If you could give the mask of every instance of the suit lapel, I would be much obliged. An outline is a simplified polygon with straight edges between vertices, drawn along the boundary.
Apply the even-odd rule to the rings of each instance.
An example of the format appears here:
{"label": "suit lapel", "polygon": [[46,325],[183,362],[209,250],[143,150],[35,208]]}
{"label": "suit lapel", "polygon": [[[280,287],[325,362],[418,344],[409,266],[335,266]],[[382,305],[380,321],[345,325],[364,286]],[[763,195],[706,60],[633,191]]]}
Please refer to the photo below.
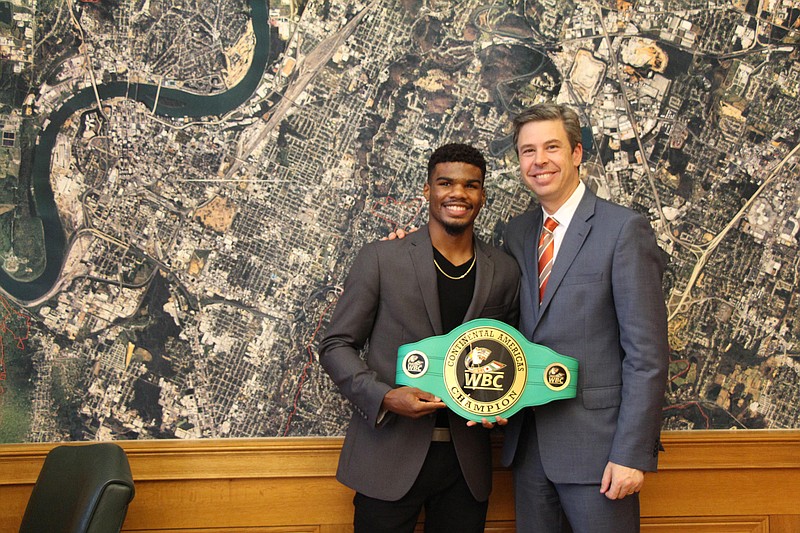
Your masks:
{"label": "suit lapel", "polygon": [[530,298],[530,302],[521,302],[521,305],[528,305],[533,311],[532,315],[535,321],[538,321],[539,312],[538,291],[538,243],[543,221],[542,211],[539,206],[531,212],[529,221],[530,225],[528,231],[522,234],[526,236],[523,241],[524,267],[526,270],[525,274],[529,280],[530,288],[529,292]]}
{"label": "suit lapel", "polygon": [[539,317],[545,311],[575,258],[583,245],[591,229],[591,224],[589,220],[593,215],[597,196],[587,188],[575,212],[560,247],[548,281],[543,300],[539,308]]}
{"label": "suit lapel", "polygon": [[410,240],[409,252],[427,314],[432,328],[436,335],[442,335],[442,325],[435,271],[433,267],[433,250],[427,225],[405,237]]}
{"label": "suit lapel", "polygon": [[483,245],[478,239],[474,239],[474,252],[476,255],[476,274],[475,287],[472,300],[464,318],[464,322],[477,318],[484,307],[489,295],[491,289],[494,272],[494,263],[491,258],[491,250],[484,250]]}

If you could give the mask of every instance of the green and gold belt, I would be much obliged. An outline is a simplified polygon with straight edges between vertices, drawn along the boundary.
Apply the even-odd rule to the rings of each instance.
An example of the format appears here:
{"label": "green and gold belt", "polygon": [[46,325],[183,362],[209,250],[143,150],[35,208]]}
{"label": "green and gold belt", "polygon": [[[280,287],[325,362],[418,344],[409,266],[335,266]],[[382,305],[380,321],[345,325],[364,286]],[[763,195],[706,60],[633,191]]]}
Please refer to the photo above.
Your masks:
{"label": "green and gold belt", "polygon": [[398,385],[413,386],[437,396],[454,412],[466,419],[480,422],[483,417],[493,421],[495,416],[509,417],[525,407],[544,404],[555,400],[575,398],[577,390],[578,361],[571,357],[559,354],[544,346],[530,342],[516,329],[500,321],[489,319],[475,319],[461,325],[445,335],[431,337],[412,343],[402,345],[398,350],[396,381]]}

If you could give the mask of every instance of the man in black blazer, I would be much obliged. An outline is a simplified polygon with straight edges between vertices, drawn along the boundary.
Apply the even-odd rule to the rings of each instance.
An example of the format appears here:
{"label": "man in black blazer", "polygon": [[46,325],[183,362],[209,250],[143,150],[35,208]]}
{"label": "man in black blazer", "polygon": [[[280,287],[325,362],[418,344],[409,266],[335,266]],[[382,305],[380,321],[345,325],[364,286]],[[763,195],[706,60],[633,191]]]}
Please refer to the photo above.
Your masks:
{"label": "man in black blazer", "polygon": [[479,151],[467,145],[453,144],[440,147],[431,156],[423,192],[429,207],[429,223],[405,239],[369,243],[358,253],[319,349],[319,361],[354,408],[340,457],[337,479],[355,490],[355,533],[412,532],[422,507],[425,511],[426,532],[483,532],[492,476],[489,435],[485,427],[468,427],[466,421],[451,412],[439,398],[417,388],[394,386],[398,346],[444,333],[473,318],[494,318],[516,325],[519,311],[519,268],[512,258],[475,238],[472,226],[485,200],[484,180],[487,166]]}
{"label": "man in black blazer", "polygon": [[[600,199],[579,180],[578,169],[582,158],[581,131],[577,113],[565,106],[548,103],[532,107],[515,118],[515,140],[523,180],[541,204],[510,221],[504,240],[505,249],[517,259],[522,273],[520,330],[527,338],[580,361],[577,398],[554,402],[521,412],[510,419],[505,432],[503,463],[514,467],[517,531],[524,532],[626,533],[639,531],[639,494],[646,471],[656,470],[668,361],[666,308],[661,284],[663,269],[662,257],[647,219],[629,209]],[[553,217],[558,225],[553,228],[555,260],[542,271],[547,279],[541,292],[537,250],[546,217]]]}

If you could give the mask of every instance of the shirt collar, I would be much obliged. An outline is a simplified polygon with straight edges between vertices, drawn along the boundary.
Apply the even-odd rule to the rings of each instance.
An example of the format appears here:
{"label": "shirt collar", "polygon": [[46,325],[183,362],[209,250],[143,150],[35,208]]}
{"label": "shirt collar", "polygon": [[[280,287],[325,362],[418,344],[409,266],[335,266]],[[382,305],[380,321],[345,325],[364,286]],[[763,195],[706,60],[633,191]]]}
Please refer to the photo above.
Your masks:
{"label": "shirt collar", "polygon": [[558,222],[560,228],[566,229],[569,225],[585,192],[586,188],[585,184],[580,180],[576,189],[563,205],[554,213],[550,215],[542,208],[544,218],[550,216]]}

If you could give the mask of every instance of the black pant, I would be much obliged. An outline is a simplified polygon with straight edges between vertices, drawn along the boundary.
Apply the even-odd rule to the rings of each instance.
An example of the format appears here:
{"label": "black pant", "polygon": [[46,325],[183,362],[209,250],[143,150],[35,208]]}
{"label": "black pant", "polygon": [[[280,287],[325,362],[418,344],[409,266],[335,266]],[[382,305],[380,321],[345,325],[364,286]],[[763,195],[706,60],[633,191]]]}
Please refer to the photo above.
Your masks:
{"label": "black pant", "polygon": [[483,533],[489,501],[479,502],[473,497],[464,479],[452,442],[433,442],[417,479],[407,494],[397,501],[380,500],[357,493],[354,499],[355,512],[354,521],[354,533],[408,533],[413,532],[421,511],[425,509],[425,533]]}

